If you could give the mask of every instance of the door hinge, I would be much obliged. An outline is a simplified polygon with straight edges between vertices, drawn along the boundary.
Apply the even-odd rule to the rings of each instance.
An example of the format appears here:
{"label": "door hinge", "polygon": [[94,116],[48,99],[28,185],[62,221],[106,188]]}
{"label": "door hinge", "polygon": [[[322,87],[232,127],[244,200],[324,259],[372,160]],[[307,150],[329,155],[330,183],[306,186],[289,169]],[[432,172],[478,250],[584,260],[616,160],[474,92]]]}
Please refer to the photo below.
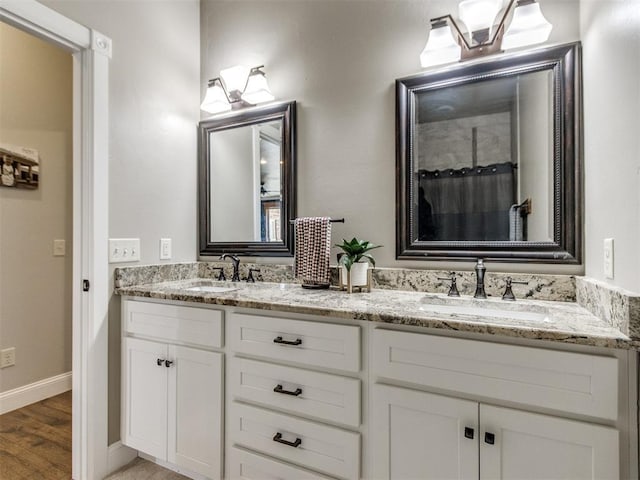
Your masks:
{"label": "door hinge", "polygon": [[88,279],[83,279],[82,284],[83,293],[84,292],[88,292],[90,289],[90,283]]}

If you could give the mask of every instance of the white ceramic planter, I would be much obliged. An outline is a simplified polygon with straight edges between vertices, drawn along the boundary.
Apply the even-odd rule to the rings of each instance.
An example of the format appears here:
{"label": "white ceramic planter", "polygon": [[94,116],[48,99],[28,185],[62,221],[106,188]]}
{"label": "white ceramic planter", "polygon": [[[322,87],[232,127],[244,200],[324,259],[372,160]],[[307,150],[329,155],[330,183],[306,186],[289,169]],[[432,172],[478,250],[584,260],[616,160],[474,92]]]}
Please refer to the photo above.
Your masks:
{"label": "white ceramic planter", "polygon": [[[369,266],[369,262],[354,263],[351,268],[351,286],[367,286],[367,273]],[[345,286],[347,285],[347,271],[345,267],[341,265],[342,273],[342,285]]]}

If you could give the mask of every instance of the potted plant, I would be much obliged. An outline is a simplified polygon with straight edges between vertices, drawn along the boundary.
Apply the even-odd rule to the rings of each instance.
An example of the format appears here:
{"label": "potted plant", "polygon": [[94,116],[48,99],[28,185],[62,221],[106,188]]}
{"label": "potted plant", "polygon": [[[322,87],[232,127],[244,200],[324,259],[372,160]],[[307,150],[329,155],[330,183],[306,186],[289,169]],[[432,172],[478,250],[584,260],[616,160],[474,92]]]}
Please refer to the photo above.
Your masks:
{"label": "potted plant", "polygon": [[381,247],[368,241],[360,240],[354,237],[350,242],[343,238],[343,243],[334,245],[342,250],[338,255],[338,260],[342,270],[341,283],[346,286],[349,283],[347,279],[350,277],[350,286],[368,286],[368,271],[369,263],[375,267],[375,260],[372,255],[368,253],[370,250]]}

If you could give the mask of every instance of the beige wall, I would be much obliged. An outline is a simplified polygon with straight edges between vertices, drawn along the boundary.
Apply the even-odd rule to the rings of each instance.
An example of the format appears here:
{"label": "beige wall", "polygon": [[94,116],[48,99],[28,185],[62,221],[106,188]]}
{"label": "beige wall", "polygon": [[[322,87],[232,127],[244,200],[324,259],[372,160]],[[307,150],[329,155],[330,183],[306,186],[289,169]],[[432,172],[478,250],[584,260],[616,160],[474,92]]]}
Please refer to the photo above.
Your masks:
{"label": "beige wall", "polygon": [[[636,292],[640,292],[640,24],[640,0],[581,0],[580,21],[584,54],[584,96],[586,231],[586,275]],[[603,238],[615,238],[614,280],[605,280],[603,269]]]}
{"label": "beige wall", "polygon": [[[303,216],[323,215],[346,218],[346,223],[333,225],[333,240],[356,235],[385,246],[376,252],[377,266],[456,268],[472,268],[472,264],[399,261],[395,260],[395,79],[420,72],[419,56],[426,42],[429,18],[457,11],[457,1],[404,0],[400,1],[369,0],[365,1],[250,1],[234,2],[201,0],[201,98],[204,94],[207,79],[215,77],[221,69],[235,64],[256,65],[264,64],[271,89],[279,100],[298,100],[298,215]],[[554,26],[549,43],[562,43],[579,39],[578,0],[541,0],[545,15]],[[579,272],[581,269],[544,266],[488,265],[489,270],[564,271]]]}
{"label": "beige wall", "polygon": [[[0,393],[50,377],[71,371],[72,190],[72,59],[70,54],[0,22],[0,142],[38,149],[40,156],[40,185],[35,191],[0,187],[0,349],[16,347],[16,366],[0,370]],[[66,239],[67,257],[53,257],[53,239]]]}
{"label": "beige wall", "polygon": [[[136,237],[141,239],[141,264],[159,263],[159,239],[166,237],[173,239],[173,261],[193,261],[196,257],[197,219],[197,168],[196,164],[197,134],[196,126],[199,119],[199,55],[200,49],[199,26],[199,2],[195,0],[41,0],[43,4],[78,22],[109,36],[113,41],[113,56],[109,66],[109,237]],[[113,295],[109,308],[109,444],[119,440],[120,400],[120,298]]]}

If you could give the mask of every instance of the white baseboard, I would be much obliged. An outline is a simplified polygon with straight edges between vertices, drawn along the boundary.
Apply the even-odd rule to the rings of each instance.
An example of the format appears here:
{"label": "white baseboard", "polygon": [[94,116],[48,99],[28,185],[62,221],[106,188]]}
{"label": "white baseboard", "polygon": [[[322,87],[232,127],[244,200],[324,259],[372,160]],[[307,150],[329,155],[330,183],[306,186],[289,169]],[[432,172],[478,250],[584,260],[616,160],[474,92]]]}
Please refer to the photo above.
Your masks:
{"label": "white baseboard", "polygon": [[138,455],[138,451],[123,445],[121,441],[118,441],[108,446],[107,470],[109,474],[113,473],[126,465],[135,459]]}
{"label": "white baseboard", "polygon": [[66,392],[72,389],[72,372],[62,374],[32,383],[15,389],[0,393],[0,415]]}
{"label": "white baseboard", "polygon": [[144,459],[161,466],[162,467],[175,472],[183,475],[194,480],[210,480],[209,478],[200,474],[176,465],[170,463],[139,451],[138,456]]}

